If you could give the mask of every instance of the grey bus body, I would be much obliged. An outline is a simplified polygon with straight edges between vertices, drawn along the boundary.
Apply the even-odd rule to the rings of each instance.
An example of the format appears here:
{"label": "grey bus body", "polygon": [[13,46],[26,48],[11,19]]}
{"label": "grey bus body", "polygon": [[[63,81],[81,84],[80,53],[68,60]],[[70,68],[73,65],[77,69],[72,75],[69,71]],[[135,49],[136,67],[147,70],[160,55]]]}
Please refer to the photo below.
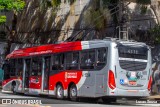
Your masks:
{"label": "grey bus body", "polygon": [[[83,50],[88,49],[101,48],[103,47],[107,49],[106,53],[107,57],[106,65],[100,70],[83,71],[83,75],[85,75],[85,81],[81,88],[78,91],[78,96],[85,97],[114,97],[145,97],[149,96],[150,91],[147,89],[149,80],[151,75],[151,66],[152,62],[151,57],[151,51],[149,47],[145,44],[143,43],[127,41],[115,40],[98,40],[100,41],[96,41],[82,42],[82,44]],[[111,70],[114,74],[116,86],[113,90],[109,88],[108,79],[108,71]],[[134,84],[131,84],[133,80]]]}

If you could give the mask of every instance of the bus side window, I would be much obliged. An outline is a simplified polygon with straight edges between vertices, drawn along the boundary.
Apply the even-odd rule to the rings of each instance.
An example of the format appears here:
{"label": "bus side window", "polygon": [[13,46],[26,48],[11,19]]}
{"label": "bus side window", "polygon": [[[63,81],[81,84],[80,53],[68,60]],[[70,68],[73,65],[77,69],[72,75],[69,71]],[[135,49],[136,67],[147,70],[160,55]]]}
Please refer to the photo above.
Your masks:
{"label": "bus side window", "polygon": [[95,57],[95,50],[84,50],[86,51],[82,51],[81,56],[81,69],[94,69]]}
{"label": "bus side window", "polygon": [[53,61],[52,70],[64,70],[64,54],[58,54],[53,56]]}
{"label": "bus side window", "polygon": [[17,64],[17,74],[18,76],[22,76],[23,70],[23,59],[18,59]]}
{"label": "bus side window", "polygon": [[9,79],[10,77],[10,66],[8,62],[9,61],[5,61],[5,62],[2,67],[2,68],[4,71],[4,78],[2,79],[6,80],[4,79]]}
{"label": "bus side window", "polygon": [[97,49],[97,60],[96,64],[97,62],[96,67],[97,69],[101,69],[106,65],[107,57],[107,52],[105,48],[100,48],[102,49]]}
{"label": "bus side window", "polygon": [[66,69],[69,70],[73,70],[74,68],[74,70],[78,69],[79,57],[79,52],[74,52],[70,53],[66,53]]}
{"label": "bus side window", "polygon": [[16,74],[16,60],[15,59],[11,59],[9,63],[10,65],[10,76],[15,76]]}
{"label": "bus side window", "polygon": [[41,75],[42,65],[42,58],[41,58],[36,57],[32,59],[32,71],[31,75],[34,76],[38,76],[39,75],[40,76]]}

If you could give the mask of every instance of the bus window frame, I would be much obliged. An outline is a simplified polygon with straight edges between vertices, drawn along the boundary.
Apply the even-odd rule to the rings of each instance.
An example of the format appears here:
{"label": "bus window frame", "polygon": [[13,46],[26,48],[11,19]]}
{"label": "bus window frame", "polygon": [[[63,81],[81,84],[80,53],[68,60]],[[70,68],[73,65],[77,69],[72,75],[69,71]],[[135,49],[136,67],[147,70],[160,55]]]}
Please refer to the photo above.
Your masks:
{"label": "bus window frame", "polygon": [[[63,71],[66,70],[65,63],[67,63],[65,62],[65,53],[56,53],[56,54],[52,54],[52,57],[51,57],[52,63],[51,63],[51,69],[52,71],[58,71],[59,72],[59,71]],[[59,57],[60,54],[60,60],[62,60],[62,58],[64,58],[64,60],[63,60],[63,66],[62,69],[53,69],[53,65],[55,67],[56,65],[58,65],[58,67],[61,67],[62,64],[62,61],[59,62],[57,63],[60,63],[61,65],[55,64],[54,62],[55,62],[55,56],[58,56]],[[61,56],[61,55],[63,55]],[[61,57],[63,57],[61,58]]]}
{"label": "bus window frame", "polygon": [[[18,58],[17,57],[16,70],[16,76],[18,77],[22,77],[23,75],[23,71],[24,65],[23,60],[24,62],[24,58]],[[21,74],[20,76],[19,71],[18,66],[19,68],[18,61],[20,59],[22,60],[22,66]]]}
{"label": "bus window frame", "polygon": [[[37,78],[38,76],[42,76],[42,70],[43,68],[42,67],[43,62],[42,59],[43,57],[42,56],[34,56],[31,58],[31,66],[30,67],[32,68],[30,69],[30,76],[36,76]],[[38,67],[36,69],[38,72],[37,72],[37,75],[32,75],[32,72],[33,72],[33,60],[34,58],[38,58],[37,62],[38,62],[38,64],[41,63],[40,65],[41,65],[40,67],[40,70],[38,70]],[[39,61],[40,60],[40,61]],[[39,65],[38,65],[39,66]],[[40,74],[39,74],[40,73]]]}
{"label": "bus window frame", "polygon": [[[80,63],[80,69],[83,70],[92,70],[92,72],[95,68],[96,56],[96,48],[91,48],[93,49],[87,49],[80,51],[80,58],[79,56],[80,60],[79,65]],[[93,52],[92,51],[94,52],[94,62],[92,62],[93,66],[93,68],[92,69],[88,68],[82,68],[81,64],[82,66],[82,54],[83,52],[87,52],[88,56],[87,56],[89,59],[89,52]]]}
{"label": "bus window frame", "polygon": [[[100,70],[104,68],[108,63],[108,47],[100,47],[102,48],[97,48],[96,51],[96,69],[95,67],[96,70]],[[98,65],[98,50],[103,50],[104,48],[105,52],[105,55],[106,53],[105,60],[105,61],[101,63],[105,63],[104,64],[101,68],[98,68],[97,63]]]}
{"label": "bus window frame", "polygon": [[[65,61],[65,70],[79,70],[80,68],[80,51],[72,51],[64,53]],[[73,55],[74,57],[74,53],[78,54],[78,61],[77,59],[78,62],[76,64],[76,68],[74,69],[75,68],[67,69],[67,65],[71,65],[68,67],[71,67],[72,63],[72,62],[74,58]],[[66,63],[67,59],[67,54],[71,54],[72,59],[71,57],[71,63]]]}
{"label": "bus window frame", "polygon": [[[13,58],[9,59],[9,64],[10,68],[9,73],[10,78],[15,77],[17,77],[17,63],[16,65],[17,61],[17,58]],[[14,74],[15,75],[11,75],[11,69],[15,68],[13,69],[15,69]],[[11,61],[14,60],[15,60],[14,65],[14,67],[11,66]]]}

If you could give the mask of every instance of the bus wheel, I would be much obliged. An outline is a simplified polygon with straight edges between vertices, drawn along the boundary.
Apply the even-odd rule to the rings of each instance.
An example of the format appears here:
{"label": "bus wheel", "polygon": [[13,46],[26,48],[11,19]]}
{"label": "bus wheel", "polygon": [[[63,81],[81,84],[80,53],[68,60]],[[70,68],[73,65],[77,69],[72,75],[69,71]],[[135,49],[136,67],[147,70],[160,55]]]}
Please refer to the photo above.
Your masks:
{"label": "bus wheel", "polygon": [[75,101],[77,101],[77,88],[75,84],[74,84],[70,87],[69,92],[69,96],[70,100]]}
{"label": "bus wheel", "polygon": [[56,95],[57,99],[63,99],[64,97],[64,91],[62,85],[58,84],[56,88]]}
{"label": "bus wheel", "polygon": [[12,86],[12,90],[13,94],[17,94],[16,91],[16,84],[13,84]]}
{"label": "bus wheel", "polygon": [[116,102],[117,99],[115,98],[102,98],[103,103],[111,103]]}

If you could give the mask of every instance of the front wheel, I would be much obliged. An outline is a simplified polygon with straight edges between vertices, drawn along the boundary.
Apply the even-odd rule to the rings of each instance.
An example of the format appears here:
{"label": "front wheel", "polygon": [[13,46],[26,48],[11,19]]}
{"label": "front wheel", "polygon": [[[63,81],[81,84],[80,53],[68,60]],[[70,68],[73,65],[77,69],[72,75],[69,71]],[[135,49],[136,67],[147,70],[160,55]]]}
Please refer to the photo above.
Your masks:
{"label": "front wheel", "polygon": [[64,97],[64,90],[62,86],[63,85],[57,85],[56,90],[56,95],[57,99],[63,99]]}
{"label": "front wheel", "polygon": [[69,92],[69,96],[70,100],[75,101],[77,101],[78,97],[77,99],[77,88],[75,84],[74,84],[70,87]]}
{"label": "front wheel", "polygon": [[13,94],[17,94],[16,91],[16,85],[12,85],[12,90]]}

